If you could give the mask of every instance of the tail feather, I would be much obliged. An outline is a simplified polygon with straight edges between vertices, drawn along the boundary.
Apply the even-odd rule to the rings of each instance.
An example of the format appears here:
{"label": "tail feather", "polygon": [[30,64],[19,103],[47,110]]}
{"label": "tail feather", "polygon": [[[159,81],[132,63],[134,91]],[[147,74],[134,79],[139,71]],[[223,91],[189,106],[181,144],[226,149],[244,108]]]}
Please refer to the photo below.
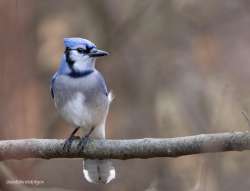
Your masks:
{"label": "tail feather", "polygon": [[83,163],[83,172],[84,176],[88,182],[94,183],[98,184],[99,183],[107,184],[108,183],[115,178],[115,170],[112,164],[111,160],[99,160],[86,159]]}

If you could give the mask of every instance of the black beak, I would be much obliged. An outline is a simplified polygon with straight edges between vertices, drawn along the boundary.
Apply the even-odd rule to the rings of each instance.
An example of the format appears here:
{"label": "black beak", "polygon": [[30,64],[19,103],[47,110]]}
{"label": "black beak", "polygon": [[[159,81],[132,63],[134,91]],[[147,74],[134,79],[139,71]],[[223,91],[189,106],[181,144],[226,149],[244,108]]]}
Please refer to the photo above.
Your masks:
{"label": "black beak", "polygon": [[100,57],[109,55],[109,53],[105,51],[94,48],[93,48],[88,55],[91,57]]}

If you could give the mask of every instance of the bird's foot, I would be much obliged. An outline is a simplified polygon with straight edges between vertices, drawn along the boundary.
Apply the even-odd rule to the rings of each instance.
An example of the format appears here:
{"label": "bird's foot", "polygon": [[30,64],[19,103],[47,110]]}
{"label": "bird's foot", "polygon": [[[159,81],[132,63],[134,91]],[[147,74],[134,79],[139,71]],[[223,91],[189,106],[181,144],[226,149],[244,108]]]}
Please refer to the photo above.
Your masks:
{"label": "bird's foot", "polygon": [[78,142],[77,148],[79,151],[83,151],[85,147],[88,143],[90,140],[89,136],[85,136],[81,138],[79,144]]}
{"label": "bird's foot", "polygon": [[63,150],[67,151],[68,153],[70,149],[73,141],[76,139],[80,139],[80,137],[78,136],[71,136],[67,139],[66,140],[64,144],[63,149]]}
{"label": "bird's foot", "polygon": [[90,140],[90,138],[89,138],[92,133],[93,132],[95,128],[93,126],[86,135],[82,137],[80,141],[77,146],[78,150],[83,151],[85,147],[88,143]]}

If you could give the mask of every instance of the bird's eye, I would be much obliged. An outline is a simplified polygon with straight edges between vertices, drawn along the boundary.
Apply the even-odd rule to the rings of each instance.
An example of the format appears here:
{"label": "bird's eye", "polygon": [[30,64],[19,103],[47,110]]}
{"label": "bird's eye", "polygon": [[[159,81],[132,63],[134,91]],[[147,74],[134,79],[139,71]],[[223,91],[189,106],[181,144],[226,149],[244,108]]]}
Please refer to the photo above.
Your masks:
{"label": "bird's eye", "polygon": [[80,53],[85,53],[85,50],[82,48],[77,48],[77,51]]}

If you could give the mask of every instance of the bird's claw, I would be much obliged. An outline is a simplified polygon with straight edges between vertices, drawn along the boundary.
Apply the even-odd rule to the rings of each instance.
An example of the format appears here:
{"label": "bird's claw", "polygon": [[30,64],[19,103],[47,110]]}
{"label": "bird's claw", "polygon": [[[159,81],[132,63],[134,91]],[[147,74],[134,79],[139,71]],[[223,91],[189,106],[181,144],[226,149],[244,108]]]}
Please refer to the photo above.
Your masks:
{"label": "bird's claw", "polygon": [[81,151],[84,150],[85,146],[87,145],[90,140],[91,139],[87,136],[85,136],[81,138],[77,146],[77,149]]}
{"label": "bird's claw", "polygon": [[70,149],[73,141],[76,139],[80,139],[80,137],[78,136],[72,136],[67,139],[66,140],[64,144],[63,149],[64,150],[68,152],[69,152]]}

